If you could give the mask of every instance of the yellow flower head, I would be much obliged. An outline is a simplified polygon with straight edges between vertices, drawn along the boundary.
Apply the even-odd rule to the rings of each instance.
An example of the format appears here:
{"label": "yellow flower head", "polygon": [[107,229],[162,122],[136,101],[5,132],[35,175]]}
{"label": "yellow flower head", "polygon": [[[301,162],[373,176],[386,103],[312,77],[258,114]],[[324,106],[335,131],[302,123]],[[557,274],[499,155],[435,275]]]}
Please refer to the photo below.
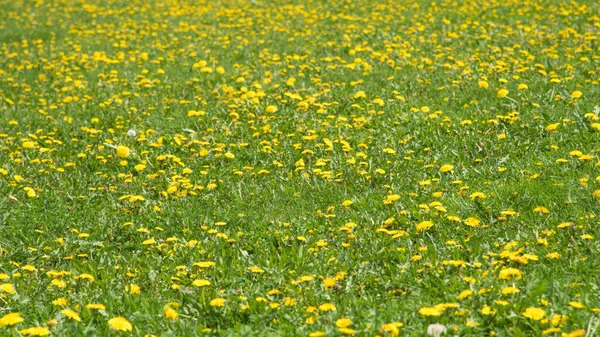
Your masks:
{"label": "yellow flower head", "polygon": [[499,98],[503,98],[507,96],[509,92],[507,89],[500,89],[499,91],[498,89],[497,96]]}
{"label": "yellow flower head", "polygon": [[209,304],[214,307],[224,307],[225,305],[226,299],[222,298],[216,298],[212,300],[211,300]]}
{"label": "yellow flower head", "polygon": [[81,322],[81,319],[78,313],[71,309],[67,309],[69,308],[61,310],[61,313],[67,317],[69,319],[76,320],[74,321]]}
{"label": "yellow flower head", "polygon": [[46,327],[34,327],[18,331],[21,335],[28,336],[45,336],[50,334],[50,330]]}
{"label": "yellow flower head", "polygon": [[500,271],[499,275],[499,279],[511,280],[512,279],[521,279],[522,275],[522,273],[519,269],[513,268],[504,268]]}
{"label": "yellow flower head", "polygon": [[130,150],[128,147],[121,145],[119,145],[116,150],[117,156],[121,158],[127,158],[130,154]]}
{"label": "yellow flower head", "polygon": [[532,320],[540,320],[545,317],[546,313],[543,309],[535,307],[528,307],[522,314],[523,316]]}
{"label": "yellow flower head", "polygon": [[444,164],[446,165],[441,166],[439,170],[443,173],[450,172],[454,169],[454,166],[449,164]]}
{"label": "yellow flower head", "polygon": [[122,331],[132,331],[133,326],[132,325],[128,320],[123,317],[119,316],[109,320],[108,323],[111,328],[115,330]]}
{"label": "yellow flower head", "polygon": [[1,318],[0,319],[0,327],[15,325],[24,321],[24,319],[21,315],[21,314],[17,312],[15,313],[10,313],[5,315]]}

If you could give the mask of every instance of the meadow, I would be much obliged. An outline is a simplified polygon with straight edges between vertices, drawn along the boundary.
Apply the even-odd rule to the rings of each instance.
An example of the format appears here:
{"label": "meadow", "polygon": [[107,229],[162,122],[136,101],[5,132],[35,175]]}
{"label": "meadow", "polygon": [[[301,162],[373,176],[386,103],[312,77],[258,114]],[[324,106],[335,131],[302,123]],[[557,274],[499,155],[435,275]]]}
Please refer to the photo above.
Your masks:
{"label": "meadow", "polygon": [[600,159],[600,3],[596,1],[536,0],[220,0],[0,0],[0,336],[425,336],[428,325],[439,322],[449,330],[442,336],[537,336],[588,337],[600,335]]}

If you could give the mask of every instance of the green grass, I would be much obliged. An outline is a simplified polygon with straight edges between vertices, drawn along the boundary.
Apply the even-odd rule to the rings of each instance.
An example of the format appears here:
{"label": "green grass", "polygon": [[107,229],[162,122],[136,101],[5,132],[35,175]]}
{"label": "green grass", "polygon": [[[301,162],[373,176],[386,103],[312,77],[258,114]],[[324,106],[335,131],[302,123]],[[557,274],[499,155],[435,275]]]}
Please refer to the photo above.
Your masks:
{"label": "green grass", "polygon": [[[598,276],[600,173],[600,109],[599,4],[594,1],[322,1],[104,1],[96,5],[72,1],[0,1],[0,290],[0,336],[26,335],[30,327],[48,327],[52,336],[296,336],[353,334],[357,336],[425,336],[428,324],[443,323],[456,336],[595,336],[600,319]],[[111,328],[108,320],[120,316],[132,324],[131,332]],[[117,145],[131,149],[126,159],[117,156]],[[539,308],[545,316],[524,314],[528,308]],[[24,321],[9,323],[10,313],[19,313]],[[106,310],[86,309],[88,304],[103,304]],[[209,286],[195,287],[194,280],[209,280]],[[68,318],[65,309],[76,311],[79,320]],[[426,220],[434,224],[426,230],[416,228]],[[508,268],[516,268],[514,277],[502,277]],[[205,269],[193,263],[215,262]],[[217,298],[226,299],[223,306],[214,305]]]}

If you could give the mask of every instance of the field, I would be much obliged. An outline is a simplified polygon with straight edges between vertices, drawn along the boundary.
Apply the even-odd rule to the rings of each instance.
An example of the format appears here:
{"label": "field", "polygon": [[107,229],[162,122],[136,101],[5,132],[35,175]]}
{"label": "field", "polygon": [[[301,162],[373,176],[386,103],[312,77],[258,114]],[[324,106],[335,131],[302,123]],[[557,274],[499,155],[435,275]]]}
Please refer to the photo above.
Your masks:
{"label": "field", "polygon": [[0,0],[0,336],[425,336],[428,325],[438,322],[448,328],[444,336],[535,336],[588,337],[600,335],[600,119],[600,3],[596,1],[536,0],[400,0],[128,0]]}

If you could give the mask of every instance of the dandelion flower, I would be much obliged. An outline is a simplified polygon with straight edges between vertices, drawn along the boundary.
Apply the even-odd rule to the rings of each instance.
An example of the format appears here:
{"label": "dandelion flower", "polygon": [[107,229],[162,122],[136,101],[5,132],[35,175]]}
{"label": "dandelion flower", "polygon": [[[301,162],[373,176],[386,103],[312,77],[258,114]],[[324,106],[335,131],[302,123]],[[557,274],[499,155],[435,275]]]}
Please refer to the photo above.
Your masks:
{"label": "dandelion flower", "polygon": [[519,269],[513,268],[504,268],[500,271],[499,275],[499,279],[511,280],[512,279],[521,279],[522,275],[522,273]]}
{"label": "dandelion flower", "polygon": [[67,317],[68,318],[74,320],[78,322],[81,322],[81,319],[78,313],[71,309],[67,309],[69,308],[61,310],[61,313]]}
{"label": "dandelion flower", "polygon": [[422,315],[425,316],[440,316],[442,312],[439,310],[435,308],[429,307],[422,307],[424,308],[420,308],[418,312]]}
{"label": "dandelion flower", "polygon": [[87,304],[86,307],[87,308],[91,310],[106,310],[106,307],[104,305],[100,304]]}
{"label": "dandelion flower", "polygon": [[108,323],[111,328],[115,330],[122,331],[132,331],[133,326],[132,325],[128,320],[123,317],[119,316],[109,320]]}
{"label": "dandelion flower", "polygon": [[7,314],[0,318],[0,327],[15,325],[24,321],[24,319],[21,315],[21,314],[17,312],[18,313],[11,313]]}
{"label": "dandelion flower", "polygon": [[423,221],[416,226],[417,233],[427,230],[433,227],[434,225],[434,223],[430,221]]}
{"label": "dandelion flower", "polygon": [[164,307],[163,312],[166,318],[170,320],[176,320],[178,319],[178,315],[177,311],[172,308],[170,308],[172,307],[168,305]]}
{"label": "dandelion flower", "polygon": [[192,285],[196,287],[201,287],[210,286],[210,281],[203,279],[197,279],[192,282]]}
{"label": "dandelion flower", "polygon": [[45,336],[50,334],[50,330],[46,327],[31,327],[33,328],[23,329],[25,330],[20,330],[19,333],[23,335],[36,336]]}
{"label": "dandelion flower", "polygon": [[225,305],[226,300],[223,298],[216,298],[212,300],[211,300],[209,304],[214,307],[224,307]]}
{"label": "dandelion flower", "polygon": [[439,171],[443,173],[450,172],[454,169],[454,166],[452,165],[446,164],[442,166],[441,166],[439,170]]}
{"label": "dandelion flower", "polygon": [[319,306],[319,310],[324,312],[331,311],[336,311],[336,308],[334,304],[330,303],[324,303]]}
{"label": "dandelion flower", "polygon": [[507,89],[500,89],[499,91],[498,89],[497,96],[499,98],[503,98],[507,96],[509,92]]}
{"label": "dandelion flower", "polygon": [[540,320],[545,317],[546,313],[543,309],[535,307],[528,307],[522,314],[523,316],[532,320]]}
{"label": "dandelion flower", "polygon": [[9,283],[5,283],[0,285],[0,291],[3,292],[10,294],[15,294],[16,292],[16,291],[13,284]]}
{"label": "dandelion flower", "polygon": [[121,158],[127,158],[130,154],[130,150],[128,147],[121,145],[119,145],[116,150],[117,156]]}

